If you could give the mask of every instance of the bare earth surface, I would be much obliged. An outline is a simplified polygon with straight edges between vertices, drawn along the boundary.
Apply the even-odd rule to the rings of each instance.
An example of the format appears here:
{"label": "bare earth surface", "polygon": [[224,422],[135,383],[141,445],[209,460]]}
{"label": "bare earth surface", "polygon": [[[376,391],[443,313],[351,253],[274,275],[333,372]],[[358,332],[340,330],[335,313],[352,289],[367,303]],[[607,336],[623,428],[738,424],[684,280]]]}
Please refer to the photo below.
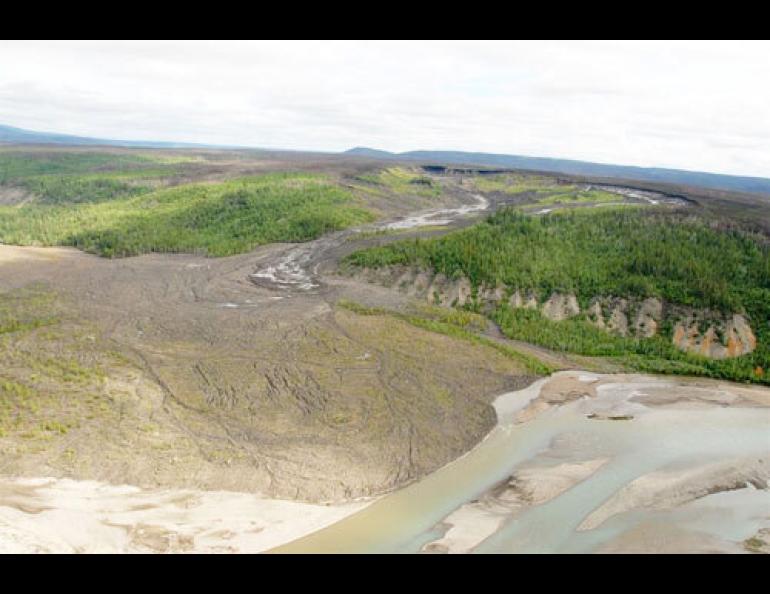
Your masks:
{"label": "bare earth surface", "polygon": [[[149,255],[109,261],[71,249],[0,246],[0,292],[38,286],[53,294],[67,324],[65,336],[83,335],[77,345],[63,344],[57,354],[97,360],[102,352],[117,353],[102,366],[105,378],[78,389],[68,401],[51,397],[43,427],[66,425],[66,431],[0,432],[0,473],[6,476],[65,477],[150,487],[178,487],[264,493],[268,496],[325,502],[380,494],[411,481],[449,462],[477,443],[495,424],[491,402],[495,395],[532,381],[520,364],[493,349],[422,330],[388,316],[361,316],[335,306],[340,298],[398,308],[406,299],[393,291],[328,275],[339,257],[363,242],[350,240],[350,231],[298,245],[270,245],[245,255],[214,259],[189,255]],[[300,272],[311,276],[310,287],[254,275],[294,259],[298,251],[306,256]],[[35,330],[8,347],[15,352],[31,352],[50,342],[46,330]],[[440,210],[442,216],[464,217],[476,211],[480,200],[461,193],[468,206]]]}

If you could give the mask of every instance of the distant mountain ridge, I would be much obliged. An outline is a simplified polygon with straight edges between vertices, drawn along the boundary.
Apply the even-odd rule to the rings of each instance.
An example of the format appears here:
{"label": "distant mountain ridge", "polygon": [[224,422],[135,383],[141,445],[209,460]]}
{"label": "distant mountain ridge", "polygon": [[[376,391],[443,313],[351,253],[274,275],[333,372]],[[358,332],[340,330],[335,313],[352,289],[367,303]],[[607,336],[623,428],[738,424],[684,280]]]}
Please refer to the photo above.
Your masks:
{"label": "distant mountain ridge", "polygon": [[[672,169],[604,164],[575,160],[474,152],[420,150],[397,153],[366,147],[355,147],[340,154],[387,160],[408,160],[434,162],[445,164],[468,165],[530,170],[597,177],[632,179],[643,181],[688,185],[720,190],[746,192],[770,196],[770,178],[739,176]],[[255,147],[213,145],[209,144],[159,141],[134,141],[94,138],[48,132],[33,131],[0,124],[0,143],[21,144],[44,144],[68,146],[106,146],[130,148],[154,148],[243,149],[262,150]]]}
{"label": "distant mountain ridge", "polygon": [[344,152],[344,154],[371,158],[426,161],[461,165],[476,165],[501,168],[520,169],[597,177],[608,177],[697,186],[720,190],[748,192],[770,195],[770,178],[739,176],[663,168],[650,168],[631,166],[604,164],[575,160],[473,152],[420,150],[396,153],[365,147],[357,147]]}
{"label": "distant mountain ridge", "polygon": [[123,140],[101,139],[47,132],[40,132],[27,130],[10,126],[0,125],[0,143],[37,144],[49,144],[75,146],[110,146],[132,148],[196,148],[215,147],[212,145],[189,143],[154,141],[129,141]]}

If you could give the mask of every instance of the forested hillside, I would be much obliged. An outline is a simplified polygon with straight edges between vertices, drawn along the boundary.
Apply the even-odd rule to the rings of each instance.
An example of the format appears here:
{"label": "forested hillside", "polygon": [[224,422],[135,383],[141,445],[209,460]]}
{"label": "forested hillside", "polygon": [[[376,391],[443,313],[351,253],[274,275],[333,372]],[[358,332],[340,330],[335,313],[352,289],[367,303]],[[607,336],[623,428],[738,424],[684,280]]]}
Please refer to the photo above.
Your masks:
{"label": "forested hillside", "polygon": [[374,218],[373,213],[362,205],[349,190],[340,186],[329,175],[302,173],[274,173],[210,182],[189,183],[197,174],[195,157],[171,156],[160,154],[121,154],[90,152],[29,153],[8,150],[0,153],[0,190],[13,190],[14,200],[0,201],[0,242],[22,245],[69,245],[108,257],[133,255],[149,252],[191,252],[222,256],[250,250],[261,244],[279,241],[303,241]]}
{"label": "forested hillside", "polygon": [[770,364],[770,327],[770,246],[764,236],[755,235],[726,220],[712,220],[684,212],[646,211],[639,209],[574,211],[540,217],[526,216],[512,209],[504,209],[473,227],[436,239],[416,239],[354,253],[346,261],[354,266],[373,268],[395,265],[426,267],[452,278],[467,277],[473,286],[501,286],[535,291],[542,301],[554,293],[575,293],[583,311],[596,296],[644,298],[655,297],[671,303],[725,314],[745,312],[757,334],[758,348],[753,354],[728,361],[711,361],[675,350],[670,343],[671,327],[664,329],[669,336],[644,339],[615,337],[594,327],[583,316],[563,321],[546,320],[537,311],[514,309],[502,304],[492,315],[509,336],[587,355],[636,357],[635,365],[650,370],[678,367],[682,371],[738,379],[763,379]]}
{"label": "forested hillside", "polygon": [[56,205],[33,204],[0,209],[0,241],[24,245],[69,245],[105,256],[126,256],[149,252],[195,252],[215,256],[223,256],[250,250],[258,245],[279,241],[304,241],[338,229],[374,219],[370,212],[355,204],[353,195],[318,175],[292,174],[271,174],[216,184],[193,184],[165,189],[133,197],[117,197],[113,200],[95,203]]}

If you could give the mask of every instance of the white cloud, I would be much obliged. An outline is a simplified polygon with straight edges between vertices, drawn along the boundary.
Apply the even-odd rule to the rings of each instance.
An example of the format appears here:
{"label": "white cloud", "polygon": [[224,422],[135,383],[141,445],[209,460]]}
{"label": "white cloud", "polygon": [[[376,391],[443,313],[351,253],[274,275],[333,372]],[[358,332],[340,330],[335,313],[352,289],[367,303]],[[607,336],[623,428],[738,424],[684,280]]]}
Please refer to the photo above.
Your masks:
{"label": "white cloud", "polygon": [[0,47],[0,122],[35,129],[112,138],[166,140],[336,151],[360,144],[389,150],[450,149],[570,158],[647,166],[661,166],[770,177],[770,44],[763,42],[143,42],[1,42]]}

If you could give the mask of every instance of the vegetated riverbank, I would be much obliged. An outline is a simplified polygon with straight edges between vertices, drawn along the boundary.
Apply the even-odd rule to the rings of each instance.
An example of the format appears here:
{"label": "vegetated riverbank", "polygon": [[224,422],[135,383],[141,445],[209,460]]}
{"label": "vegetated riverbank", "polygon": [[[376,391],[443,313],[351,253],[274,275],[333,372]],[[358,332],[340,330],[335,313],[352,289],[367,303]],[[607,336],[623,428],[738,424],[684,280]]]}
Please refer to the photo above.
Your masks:
{"label": "vegetated riverbank", "polygon": [[[508,337],[585,355],[619,358],[626,365],[643,371],[703,375],[741,381],[768,382],[770,363],[770,248],[765,240],[725,220],[710,221],[694,214],[649,210],[574,211],[535,218],[505,208],[482,223],[440,238],[397,242],[351,254],[343,264],[359,270],[406,267],[421,269],[450,281],[467,283],[467,289],[456,287],[454,301],[445,305],[457,305],[476,311],[486,311]],[[737,314],[746,315],[752,328],[745,339],[747,355],[717,360],[682,352],[673,342],[677,323],[699,336],[698,349],[704,340],[728,342],[729,334],[717,320],[731,319]],[[609,319],[613,304],[624,300],[641,305],[651,298],[670,305],[658,319],[651,334],[646,327],[637,336],[624,334],[624,326],[597,327],[597,312]],[[545,302],[559,295],[573,296],[574,303],[560,318],[550,319],[539,312]],[[717,327],[706,334],[703,324]],[[424,288],[430,291],[430,278]]]}

